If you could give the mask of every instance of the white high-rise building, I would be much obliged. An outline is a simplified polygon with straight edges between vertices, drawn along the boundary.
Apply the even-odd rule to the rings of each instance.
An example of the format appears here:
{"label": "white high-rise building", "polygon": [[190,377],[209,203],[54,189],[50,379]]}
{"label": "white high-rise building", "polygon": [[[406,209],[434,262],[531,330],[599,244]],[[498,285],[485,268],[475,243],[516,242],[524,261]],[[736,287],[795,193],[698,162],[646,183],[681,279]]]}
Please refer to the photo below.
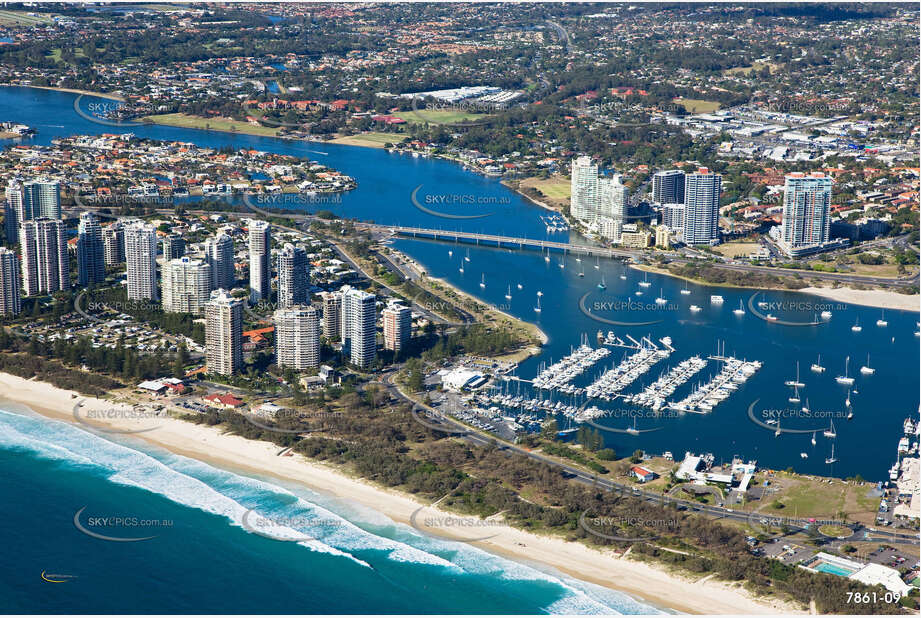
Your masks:
{"label": "white high-rise building", "polygon": [[781,246],[789,255],[805,248],[814,247],[828,241],[830,236],[830,214],[832,187],[832,179],[820,172],[814,172],[808,175],[801,173],[790,173],[785,179],[783,216],[781,232]]}
{"label": "white high-rise building", "polygon": [[15,316],[21,312],[21,297],[19,273],[19,262],[16,255],[12,250],[5,248],[0,248],[0,316]]}
{"label": "white high-rise building", "polygon": [[626,221],[629,190],[622,182],[620,174],[616,174],[609,178],[599,178],[601,195],[599,215],[597,222],[601,235],[617,243],[621,241],[623,226]]}
{"label": "white high-rise building", "polygon": [[342,295],[340,293],[324,292],[321,295],[322,300],[323,322],[323,335],[328,339],[340,338],[341,334]]}
{"label": "white high-rise building", "polygon": [[124,228],[122,222],[115,222],[102,229],[104,253],[105,266],[113,266],[125,262]]}
{"label": "white high-rise building", "polygon": [[281,367],[287,367],[297,370],[303,370],[319,366],[320,358],[320,318],[319,313],[315,307],[302,305],[278,310],[274,313],[275,332],[276,364]]}
{"label": "white high-rise building", "polygon": [[676,203],[672,204],[662,204],[662,222],[669,230],[669,231],[677,236],[681,236],[683,232],[685,216],[685,205],[682,203]]}
{"label": "white high-rise building", "polygon": [[309,288],[308,263],[306,250],[288,243],[283,248],[278,254],[278,296],[277,300],[279,308],[286,308],[298,305],[308,304]]}
{"label": "white high-rise building", "polygon": [[391,303],[382,312],[382,325],[384,344],[384,348],[398,352],[405,348],[410,341],[412,326],[412,312],[409,308],[397,303]]}
{"label": "white high-rise building", "polygon": [[601,197],[599,185],[598,166],[592,162],[591,157],[583,156],[578,158],[572,163],[571,178],[571,199],[570,208],[572,216],[579,220],[590,224],[595,222],[598,217]]}
{"label": "white high-rise building", "polygon": [[202,260],[192,259],[188,257],[176,258],[164,264],[162,275],[162,294],[163,310],[168,312],[197,314],[201,312],[205,304],[209,301],[212,281],[210,265]]}
{"label": "white high-rise building", "polygon": [[19,217],[23,207],[23,201],[24,197],[21,183],[15,180],[9,182],[6,191],[6,199],[4,209],[4,223],[6,239],[8,243],[13,244],[18,242],[19,234]]}
{"label": "white high-rise building", "polygon": [[344,354],[352,364],[364,368],[369,367],[376,357],[376,300],[374,295],[357,289],[347,287],[343,288],[341,316],[341,337]]}
{"label": "white high-rise building", "polygon": [[205,258],[211,268],[212,284],[212,289],[224,289],[229,290],[233,289],[236,279],[234,261],[234,243],[232,237],[222,232],[215,237],[207,240],[205,244]]}
{"label": "white high-rise building", "polygon": [[99,223],[95,215],[89,212],[83,212],[80,216],[78,227],[77,250],[78,283],[82,286],[99,284],[105,281],[105,254],[102,233]]}
{"label": "white high-rise building", "polygon": [[205,304],[205,333],[207,372],[227,376],[232,375],[241,369],[243,363],[242,340],[242,325],[243,301],[234,298],[225,290],[216,290],[211,293],[210,301]]}
{"label": "white high-rise building", "polygon": [[128,300],[158,300],[156,268],[157,246],[156,231],[152,225],[137,222],[127,225],[124,230],[126,267],[127,267],[127,296]]}
{"label": "white high-rise building", "polygon": [[719,243],[719,206],[721,187],[721,175],[712,173],[706,168],[699,168],[698,172],[686,175],[685,184],[685,215],[683,236],[684,242],[689,245],[708,244],[712,245]]}
{"label": "white high-rise building", "polygon": [[269,300],[271,293],[271,237],[270,226],[266,221],[250,220],[249,225],[249,259],[250,281],[250,294],[251,302],[257,303],[261,300]]}
{"label": "white high-rise building", "polygon": [[70,289],[71,285],[69,268],[70,264],[66,242],[64,222],[57,219],[40,218],[21,222],[20,228],[20,246],[22,253],[22,282],[25,295],[29,296],[41,293],[50,293]]}

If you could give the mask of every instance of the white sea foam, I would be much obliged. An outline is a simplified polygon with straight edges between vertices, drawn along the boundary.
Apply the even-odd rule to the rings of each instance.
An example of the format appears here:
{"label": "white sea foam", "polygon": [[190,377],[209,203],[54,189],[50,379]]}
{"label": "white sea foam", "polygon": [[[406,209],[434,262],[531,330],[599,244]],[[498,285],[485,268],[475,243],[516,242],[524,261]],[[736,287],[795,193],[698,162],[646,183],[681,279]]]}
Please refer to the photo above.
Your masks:
{"label": "white sea foam", "polygon": [[[545,608],[548,613],[577,614],[658,613],[655,609],[620,593],[565,577],[559,577],[529,566],[499,557],[464,543],[435,539],[393,522],[384,515],[366,508],[348,508],[363,526],[380,529],[395,538],[372,533],[319,503],[334,501],[313,492],[298,491],[319,502],[308,500],[278,485],[216,468],[197,460],[159,451],[148,453],[111,441],[68,424],[43,418],[38,419],[0,411],[0,443],[17,448],[28,449],[42,457],[93,466],[105,472],[110,481],[160,494],[175,502],[227,518],[234,526],[256,528],[272,537],[289,539],[311,551],[345,557],[365,567],[370,567],[367,552],[382,552],[385,560],[438,567],[460,574],[464,573],[512,581],[532,581],[560,587],[561,597]],[[354,552],[364,552],[361,559]]]}

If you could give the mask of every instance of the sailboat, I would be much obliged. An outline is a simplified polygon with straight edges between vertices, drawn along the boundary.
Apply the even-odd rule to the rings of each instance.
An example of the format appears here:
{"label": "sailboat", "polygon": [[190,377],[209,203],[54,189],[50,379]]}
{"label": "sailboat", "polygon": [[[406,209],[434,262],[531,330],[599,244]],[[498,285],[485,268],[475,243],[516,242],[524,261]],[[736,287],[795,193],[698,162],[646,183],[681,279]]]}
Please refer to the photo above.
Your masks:
{"label": "sailboat", "polygon": [[745,314],[746,313],[743,307],[743,303],[740,299],[739,307],[733,311],[734,314],[740,316]]}
{"label": "sailboat", "polygon": [[638,283],[642,287],[648,287],[652,284],[647,280],[649,274],[645,273],[644,274],[644,280]]}
{"label": "sailboat", "polygon": [[605,283],[604,276],[602,273],[601,280],[597,285],[598,289],[603,290],[607,289],[606,288],[606,284]]}
{"label": "sailboat", "polygon": [[510,285],[509,284],[507,293],[505,296],[506,299],[510,299],[512,298]]}
{"label": "sailboat", "polygon": [[548,246],[547,253],[544,257],[545,262],[549,263],[550,261],[549,248]]}
{"label": "sailboat", "polygon": [[817,441],[816,440],[816,436],[815,432],[813,432],[811,440],[811,443],[813,446],[816,445]]}
{"label": "sailboat", "polygon": [[479,285],[481,288],[485,288],[486,287],[485,280],[485,273],[481,275],[481,281]]}
{"label": "sailboat", "polygon": [[559,265],[559,268],[564,269],[565,267],[565,265],[562,259],[561,259],[558,265]]}
{"label": "sailboat", "polygon": [[627,278],[628,277],[624,274],[622,274],[618,277],[622,280],[626,280]]}
{"label": "sailboat", "polygon": [[860,373],[864,375],[871,375],[875,373],[875,369],[870,366],[869,357],[869,352],[867,358],[867,365],[860,367]]}
{"label": "sailboat", "polygon": [[541,294],[542,293],[538,292],[537,299],[537,304],[535,308],[534,306],[534,311],[538,313],[542,312],[541,311],[541,304],[540,302]]}
{"label": "sailboat", "polygon": [[845,358],[846,360],[845,372],[843,376],[836,377],[836,381],[840,384],[848,385],[852,385],[854,382],[854,378],[848,376],[849,356]]}
{"label": "sailboat", "polygon": [[776,436],[774,437],[779,437],[781,434],[782,433],[780,425],[780,421],[779,418],[777,422],[777,427],[774,435]]}
{"label": "sailboat", "polygon": [[802,412],[807,413],[811,412],[810,411],[809,401],[807,397],[806,399],[806,402],[804,406],[802,408]]}
{"label": "sailboat", "polygon": [[626,429],[626,432],[632,435],[638,435],[639,431],[636,427],[636,417],[634,414],[633,421],[633,426],[630,428]]}
{"label": "sailboat", "polygon": [[836,437],[836,432],[834,428],[833,420],[830,420],[830,427],[823,431],[823,435],[827,438],[832,438],[832,439]]}
{"label": "sailboat", "polygon": [[845,402],[846,408],[850,408],[851,406],[850,393],[852,391],[848,390],[848,393],[847,393]]}
{"label": "sailboat", "polygon": [[459,267],[459,271],[462,275],[464,272],[463,261],[462,263],[461,261],[461,266]]}
{"label": "sailboat", "polygon": [[799,376],[799,361],[796,364],[796,376],[795,380],[790,380],[785,382],[785,386],[799,387],[803,387],[806,385],[800,381]]}
{"label": "sailboat", "polygon": [[580,278],[584,278],[584,267],[583,267],[580,262],[580,270],[578,274],[578,275]]}
{"label": "sailboat", "polygon": [[788,401],[792,403],[799,403],[800,399],[797,386],[794,386],[794,392],[793,396],[789,397]]}
{"label": "sailboat", "polygon": [[828,464],[832,464],[836,462],[837,462],[837,460],[834,455],[834,442],[832,445],[832,451],[831,456],[825,459],[825,463]]}
{"label": "sailboat", "polygon": [[668,302],[666,298],[664,297],[664,293],[662,288],[660,288],[660,296],[655,299],[656,304],[660,305],[664,305]]}
{"label": "sailboat", "polygon": [[881,314],[881,319],[877,320],[876,325],[879,327],[887,327],[889,323],[885,320],[884,309]]}
{"label": "sailboat", "polygon": [[470,262],[470,257],[469,250],[468,248],[466,253],[465,260],[465,261]]}
{"label": "sailboat", "polygon": [[522,288],[523,290],[523,285],[520,283],[517,284],[517,289],[521,290]]}
{"label": "sailboat", "polygon": [[600,269],[600,258],[597,258],[596,256],[596,263],[594,266],[595,269]]}
{"label": "sailboat", "polygon": [[692,292],[688,289],[687,284],[687,282],[685,282],[685,287],[679,292],[683,295],[688,295]]}
{"label": "sailboat", "polygon": [[811,370],[817,373],[821,373],[825,371],[825,367],[821,365],[821,356],[819,353],[818,357],[817,362],[811,365]]}
{"label": "sailboat", "polygon": [[448,253],[449,257],[453,257],[453,250],[449,250]]}
{"label": "sailboat", "polygon": [[859,318],[855,319],[855,324],[850,329],[854,332],[861,332],[862,328],[859,324]]}

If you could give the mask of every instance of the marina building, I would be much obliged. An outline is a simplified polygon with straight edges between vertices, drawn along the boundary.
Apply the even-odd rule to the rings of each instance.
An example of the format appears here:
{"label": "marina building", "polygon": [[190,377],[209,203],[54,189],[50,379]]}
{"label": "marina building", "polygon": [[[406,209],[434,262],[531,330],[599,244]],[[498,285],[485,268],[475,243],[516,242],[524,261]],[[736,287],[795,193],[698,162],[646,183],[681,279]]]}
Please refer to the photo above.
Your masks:
{"label": "marina building", "polygon": [[186,254],[186,244],[184,239],[178,234],[169,234],[162,240],[163,258],[165,261],[169,261],[181,258]]}
{"label": "marina building", "polygon": [[127,225],[124,230],[125,246],[125,255],[127,275],[127,299],[132,300],[158,300],[157,278],[156,273],[157,242],[155,229],[152,225],[137,222]]}
{"label": "marina building", "polygon": [[302,370],[318,367],[320,362],[320,318],[318,310],[311,306],[296,306],[277,310],[274,314],[276,357],[276,364],[282,367],[287,367],[297,370]]}
{"label": "marina building", "polygon": [[5,248],[0,248],[0,316],[14,316],[19,314],[21,310],[21,295],[19,273],[19,263],[16,255],[12,250]]}
{"label": "marina building", "polygon": [[593,163],[590,157],[583,156],[578,158],[572,163],[571,180],[571,201],[570,208],[572,216],[586,223],[594,223],[598,217],[601,199],[597,164]]}
{"label": "marina building", "polygon": [[43,293],[51,293],[70,289],[71,285],[69,268],[70,264],[66,242],[64,222],[58,219],[38,218],[38,219],[23,221],[20,226],[20,247],[22,254],[22,283],[24,294],[28,296]]}
{"label": "marina building", "polygon": [[100,284],[105,281],[105,254],[101,227],[95,215],[89,212],[85,212],[80,214],[80,220],[78,225],[77,252],[78,281],[81,286]]}
{"label": "marina building", "polygon": [[209,264],[201,260],[182,257],[165,263],[163,268],[162,285],[162,294],[163,310],[169,312],[199,314],[210,298],[211,284],[211,274]]}
{"label": "marina building", "polygon": [[685,211],[685,205],[682,203],[668,203],[662,205],[662,222],[672,233],[678,237],[682,236],[684,227]]}
{"label": "marina building", "polygon": [[376,300],[374,295],[357,289],[346,286],[343,290],[341,312],[341,335],[343,355],[354,365],[364,368],[369,367],[376,357]]}
{"label": "marina building", "polygon": [[222,375],[234,375],[242,366],[243,361],[242,340],[242,321],[243,301],[234,298],[225,290],[212,291],[209,301],[205,305],[205,335],[207,372]]}
{"label": "marina building", "polygon": [[412,314],[411,309],[400,304],[396,303],[392,303],[382,311],[382,326],[384,343],[383,348],[397,352],[405,348],[409,342],[411,336],[412,322]]}
{"label": "marina building", "polygon": [[323,335],[329,340],[340,338],[341,330],[341,319],[342,297],[340,293],[324,292],[321,295],[322,300],[323,324]]}
{"label": "marina building", "polygon": [[685,173],[679,170],[658,171],[653,177],[653,202],[660,204],[683,204],[685,200]]}
{"label": "marina building", "polygon": [[719,243],[719,230],[718,226],[720,193],[721,189],[721,176],[713,173],[706,168],[699,168],[698,172],[686,175],[685,190],[685,215],[683,231],[683,241],[689,245],[709,244],[713,245]]}
{"label": "marina building", "polygon": [[250,220],[249,225],[249,254],[250,294],[251,302],[257,303],[261,300],[269,301],[271,294],[271,237],[270,226],[266,221]]}
{"label": "marina building", "polygon": [[104,256],[105,266],[114,266],[125,262],[124,228],[122,222],[115,222],[102,229]]}
{"label": "marina building", "polygon": [[830,216],[832,185],[832,179],[819,171],[807,175],[802,173],[791,173],[785,177],[783,216],[778,244],[783,251],[791,256],[821,249],[822,245],[828,242],[830,237]]}
{"label": "marina building", "polygon": [[208,239],[205,243],[205,259],[211,268],[212,289],[219,289],[232,290],[235,284],[234,247],[233,239],[229,235],[222,232],[215,237]]}
{"label": "marina building", "polygon": [[309,291],[308,261],[306,251],[289,243],[278,253],[278,308],[287,308],[308,303]]}

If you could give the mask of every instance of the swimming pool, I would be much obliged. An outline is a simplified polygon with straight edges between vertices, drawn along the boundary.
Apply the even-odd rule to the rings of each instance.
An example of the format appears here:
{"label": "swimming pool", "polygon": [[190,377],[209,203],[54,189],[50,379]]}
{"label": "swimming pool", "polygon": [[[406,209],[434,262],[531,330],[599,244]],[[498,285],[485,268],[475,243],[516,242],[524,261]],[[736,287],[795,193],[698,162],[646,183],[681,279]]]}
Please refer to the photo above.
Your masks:
{"label": "swimming pool", "polygon": [[827,562],[821,562],[813,567],[811,567],[818,571],[843,577],[847,577],[853,574],[856,571],[839,565],[832,564]]}

